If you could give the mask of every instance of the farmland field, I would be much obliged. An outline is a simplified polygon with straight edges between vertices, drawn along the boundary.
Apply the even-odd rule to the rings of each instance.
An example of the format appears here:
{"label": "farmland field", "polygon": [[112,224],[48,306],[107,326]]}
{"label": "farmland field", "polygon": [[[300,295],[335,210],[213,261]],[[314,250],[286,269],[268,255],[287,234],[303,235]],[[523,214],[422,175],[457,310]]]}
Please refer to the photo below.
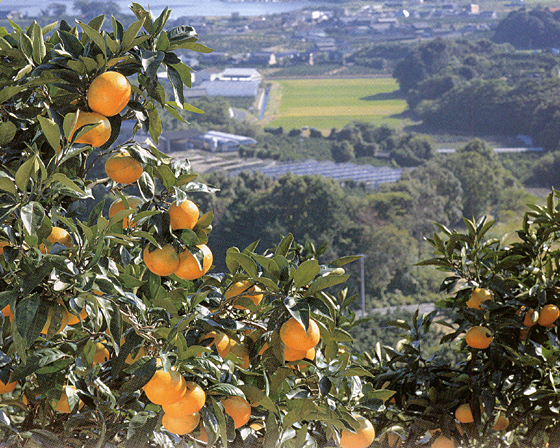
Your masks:
{"label": "farmland field", "polygon": [[300,128],[304,126],[314,127],[321,130],[329,130],[333,128],[340,128],[352,121],[362,121],[402,128],[404,121],[397,116],[407,109],[406,101],[397,96],[398,85],[393,78],[361,78],[357,79],[306,79],[274,81],[269,103],[263,122],[268,126],[274,127],[281,126],[285,129]]}

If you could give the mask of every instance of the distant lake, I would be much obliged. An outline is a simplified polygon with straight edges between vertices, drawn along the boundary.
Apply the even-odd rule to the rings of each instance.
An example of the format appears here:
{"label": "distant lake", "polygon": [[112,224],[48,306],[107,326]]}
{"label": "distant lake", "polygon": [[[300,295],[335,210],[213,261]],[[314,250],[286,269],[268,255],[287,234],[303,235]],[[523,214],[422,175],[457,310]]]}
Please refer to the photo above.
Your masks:
{"label": "distant lake", "polygon": [[[176,0],[133,0],[148,9],[148,4],[156,17],[167,5],[172,11],[172,17],[176,18],[182,16],[231,16],[234,12],[244,16],[253,16],[268,15],[299,10],[306,7],[332,5],[332,3],[318,0],[298,0],[286,2],[271,1],[265,2],[244,2],[240,1],[232,2],[217,0],[188,0],[184,1]],[[41,14],[41,10],[47,6],[48,2],[33,0],[0,0],[0,10],[18,10],[29,16],[35,17]],[[67,14],[73,14],[77,13],[73,9],[74,0],[49,0],[49,2],[67,4]],[[121,13],[130,13],[129,5],[133,2],[124,0],[113,0],[121,7]]]}

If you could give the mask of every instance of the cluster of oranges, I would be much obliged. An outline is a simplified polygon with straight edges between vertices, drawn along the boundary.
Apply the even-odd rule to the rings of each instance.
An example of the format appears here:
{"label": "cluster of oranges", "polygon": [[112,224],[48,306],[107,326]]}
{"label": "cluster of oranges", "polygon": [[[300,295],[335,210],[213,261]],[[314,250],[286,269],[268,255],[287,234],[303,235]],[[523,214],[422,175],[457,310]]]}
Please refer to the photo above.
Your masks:
{"label": "cluster of oranges", "polygon": [[[196,246],[201,255],[201,262],[190,250],[186,249],[179,252],[170,244],[166,244],[161,249],[151,245],[146,246],[143,252],[143,259],[148,269],[155,274],[161,276],[167,276],[173,274],[184,280],[195,280],[206,274],[211,267],[213,262],[213,255],[207,244],[200,244]],[[199,220],[199,209],[193,202],[187,199],[179,204],[174,202],[168,209],[169,216],[172,230],[193,230]]]}
{"label": "cluster of oranges", "polygon": [[[162,419],[162,425],[169,431],[178,435],[183,435],[191,433],[199,426],[200,418],[200,410],[204,407],[206,400],[206,394],[203,388],[194,381],[186,381],[182,374],[173,368],[167,372],[160,368],[155,373],[149,381],[143,388],[144,392],[149,400],[156,405],[161,405],[164,412]],[[226,414],[232,418],[235,428],[239,428],[248,423],[251,415],[251,406],[244,397],[236,396],[226,397],[221,401]],[[199,431],[202,442],[206,437],[206,431],[201,423]],[[161,366],[159,359],[157,363]]]}
{"label": "cluster of oranges", "polygon": [[98,147],[104,145],[109,139],[111,135],[111,125],[107,117],[111,117],[117,115],[125,108],[129,101],[131,96],[131,86],[126,77],[120,73],[113,71],[107,71],[97,76],[91,83],[88,90],[87,99],[88,106],[92,112],[82,111],[78,111],[77,121],[72,132],[72,137],[82,126],[89,125],[95,125],[75,139],[75,143],[89,144],[94,147]]}

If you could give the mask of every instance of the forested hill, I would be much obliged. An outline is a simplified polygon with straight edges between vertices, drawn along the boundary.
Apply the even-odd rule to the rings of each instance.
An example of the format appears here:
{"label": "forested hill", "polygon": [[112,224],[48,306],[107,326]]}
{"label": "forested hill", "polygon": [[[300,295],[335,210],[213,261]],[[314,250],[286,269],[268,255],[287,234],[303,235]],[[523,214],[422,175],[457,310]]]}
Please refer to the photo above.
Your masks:
{"label": "forested hill", "polygon": [[414,46],[403,60],[397,64],[394,73],[412,111],[429,127],[451,132],[469,132],[475,135],[492,134],[529,134],[536,144],[552,151],[560,149],[560,56],[551,51],[531,52],[514,50],[509,44],[497,44],[488,40],[474,41],[442,39],[434,39]]}
{"label": "forested hill", "polygon": [[520,49],[543,49],[560,46],[560,11],[552,11],[546,7],[546,9],[522,10],[512,12],[503,20],[499,24],[495,32],[494,41],[498,43],[509,43]]}

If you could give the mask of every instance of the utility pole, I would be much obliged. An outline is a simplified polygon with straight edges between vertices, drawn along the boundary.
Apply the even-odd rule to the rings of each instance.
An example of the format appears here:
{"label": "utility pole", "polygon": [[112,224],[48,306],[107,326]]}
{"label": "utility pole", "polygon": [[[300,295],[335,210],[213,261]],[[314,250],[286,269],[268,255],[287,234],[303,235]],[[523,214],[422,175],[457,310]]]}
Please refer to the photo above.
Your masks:
{"label": "utility pole", "polygon": [[367,255],[363,254],[359,254],[357,255],[361,256],[360,260],[360,264],[361,292],[361,299],[362,317],[366,316],[365,294],[365,274],[364,261]]}

